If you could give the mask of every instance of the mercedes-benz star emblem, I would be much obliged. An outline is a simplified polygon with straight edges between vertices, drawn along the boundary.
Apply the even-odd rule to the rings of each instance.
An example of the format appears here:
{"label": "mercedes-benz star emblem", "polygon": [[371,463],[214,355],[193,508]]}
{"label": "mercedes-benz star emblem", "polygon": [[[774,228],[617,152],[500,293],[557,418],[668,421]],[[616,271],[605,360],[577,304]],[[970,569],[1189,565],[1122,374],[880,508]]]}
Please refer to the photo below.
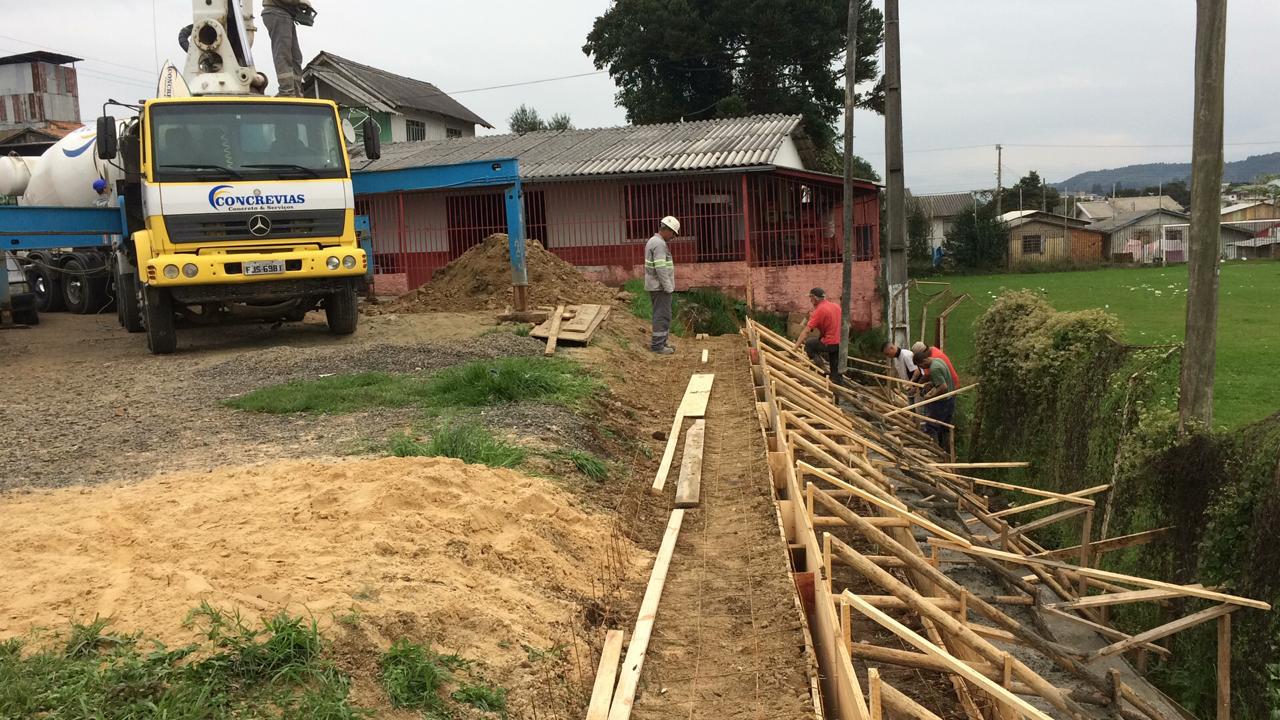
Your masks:
{"label": "mercedes-benz star emblem", "polygon": [[248,220],[248,228],[251,234],[257,237],[264,237],[270,234],[272,227],[270,219],[263,215],[255,215]]}

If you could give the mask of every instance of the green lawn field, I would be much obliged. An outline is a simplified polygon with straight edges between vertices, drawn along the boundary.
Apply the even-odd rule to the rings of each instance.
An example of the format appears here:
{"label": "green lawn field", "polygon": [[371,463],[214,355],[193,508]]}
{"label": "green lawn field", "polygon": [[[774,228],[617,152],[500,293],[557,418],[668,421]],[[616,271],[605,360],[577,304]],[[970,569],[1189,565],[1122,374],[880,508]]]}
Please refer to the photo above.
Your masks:
{"label": "green lawn field", "polygon": [[[1073,272],[940,277],[932,279],[949,283],[953,294],[968,293],[972,298],[953,311],[948,322],[946,350],[962,374],[973,371],[973,324],[997,296],[1009,291],[1025,289],[1040,293],[1058,310],[1101,308],[1117,316],[1125,326],[1127,343],[1148,344],[1180,342],[1184,334],[1187,265],[1162,268],[1113,268]],[[1222,264],[1214,425],[1236,428],[1280,411],[1280,385],[1271,369],[1280,358],[1280,261],[1240,261]],[[928,296],[944,289],[936,285],[922,285],[912,294],[913,337],[919,332],[921,308]],[[933,320],[944,307],[935,302],[929,309],[927,338],[933,343]]]}

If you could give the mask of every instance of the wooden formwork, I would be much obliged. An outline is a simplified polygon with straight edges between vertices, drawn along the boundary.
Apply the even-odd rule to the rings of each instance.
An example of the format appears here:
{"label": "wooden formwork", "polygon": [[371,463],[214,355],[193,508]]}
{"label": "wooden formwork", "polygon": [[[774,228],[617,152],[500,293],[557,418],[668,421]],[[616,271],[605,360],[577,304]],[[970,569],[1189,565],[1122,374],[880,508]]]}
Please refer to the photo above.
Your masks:
{"label": "wooden formwork", "polygon": [[[1110,656],[1135,656],[1142,667],[1147,653],[1168,654],[1160,639],[1210,620],[1219,622],[1219,719],[1230,717],[1229,648],[1231,613],[1241,608],[1271,609],[1264,603],[1196,585],[1180,585],[1100,570],[1096,565],[1105,553],[1160,539],[1168,527],[1118,538],[1094,538],[1094,510],[1111,485],[1100,485],[1071,493],[1056,493],[964,474],[967,469],[1026,466],[1019,462],[956,463],[953,448],[939,449],[919,425],[928,419],[908,409],[898,379],[861,365],[856,373],[881,383],[879,387],[835,386],[788,340],[751,321],[745,331],[751,348],[760,422],[769,445],[769,464],[783,531],[792,550],[795,581],[803,597],[820,672],[820,688],[828,717],[850,720],[882,717],[937,718],[941,709],[928,707],[885,680],[876,669],[888,665],[944,674],[954,690],[956,703],[970,719],[1116,717],[1174,720],[1177,707],[1148,686],[1128,668],[1099,670],[1096,661]],[[1178,597],[1208,601],[1210,606],[1137,635],[1128,635],[1108,625],[1108,608],[1130,602],[1165,602]],[[941,565],[976,564],[1000,580],[1011,594],[979,597],[943,572]],[[1057,643],[1041,627],[1045,615],[1086,627],[1111,643],[1093,651]],[[1034,533],[1064,522],[1079,523],[1081,542],[1072,548],[1048,549],[1035,542]],[[852,635],[855,616],[875,623],[914,651],[883,646]],[[1075,680],[1070,688],[1058,687],[1019,658],[1026,653],[1045,659]],[[992,511],[984,493],[997,490],[1031,498],[1022,505]],[[868,593],[837,586],[835,568],[851,570]],[[1035,623],[1022,623],[1000,607],[1031,607]],[[867,668],[865,685],[855,669],[854,659]]]}

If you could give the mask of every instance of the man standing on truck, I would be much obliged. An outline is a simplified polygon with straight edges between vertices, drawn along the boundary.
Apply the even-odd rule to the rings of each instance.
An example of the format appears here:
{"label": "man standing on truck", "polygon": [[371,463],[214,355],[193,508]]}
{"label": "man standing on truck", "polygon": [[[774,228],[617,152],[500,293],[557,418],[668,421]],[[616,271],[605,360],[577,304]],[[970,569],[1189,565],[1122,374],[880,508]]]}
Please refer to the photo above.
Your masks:
{"label": "man standing on truck", "polygon": [[278,95],[282,97],[301,97],[302,64],[303,58],[297,35],[296,24],[313,25],[315,13],[308,0],[263,0],[262,19],[270,38],[279,91]]}
{"label": "man standing on truck", "polygon": [[667,216],[662,219],[658,230],[645,246],[645,288],[651,298],[652,316],[651,352],[662,354],[672,354],[676,350],[668,341],[672,317],[672,298],[675,288],[674,262],[667,243],[679,235],[681,225],[675,217]]}

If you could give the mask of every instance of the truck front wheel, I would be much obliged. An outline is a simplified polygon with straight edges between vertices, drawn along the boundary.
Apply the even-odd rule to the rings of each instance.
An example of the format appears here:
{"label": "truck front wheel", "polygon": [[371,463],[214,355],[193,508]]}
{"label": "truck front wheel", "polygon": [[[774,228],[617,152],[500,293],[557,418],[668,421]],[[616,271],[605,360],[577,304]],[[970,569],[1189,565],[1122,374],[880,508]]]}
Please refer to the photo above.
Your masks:
{"label": "truck front wheel", "polygon": [[346,285],[343,289],[330,295],[325,298],[324,306],[327,324],[332,335],[348,335],[355,332],[358,322],[358,298],[353,285]]}
{"label": "truck front wheel", "polygon": [[171,296],[167,290],[148,287],[144,291],[143,309],[148,349],[155,355],[174,353],[177,344],[174,313]]}

